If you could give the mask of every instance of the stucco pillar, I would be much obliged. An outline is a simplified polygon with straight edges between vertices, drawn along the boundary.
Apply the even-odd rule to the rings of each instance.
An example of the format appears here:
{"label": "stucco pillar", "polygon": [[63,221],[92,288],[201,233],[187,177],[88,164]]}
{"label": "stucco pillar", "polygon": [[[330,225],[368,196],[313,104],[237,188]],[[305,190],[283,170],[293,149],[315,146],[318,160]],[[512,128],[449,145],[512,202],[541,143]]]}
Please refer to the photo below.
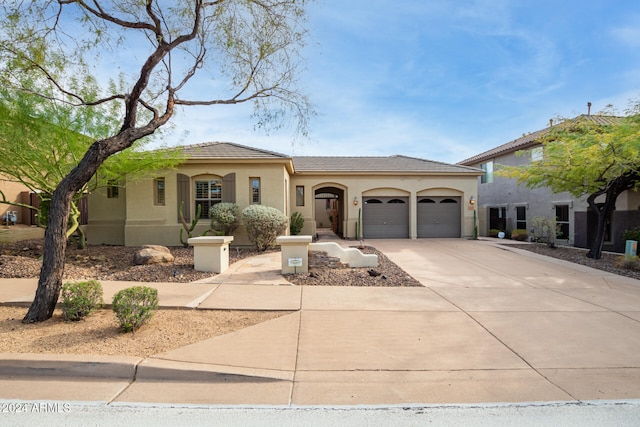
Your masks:
{"label": "stucco pillar", "polygon": [[409,200],[409,239],[417,239],[417,193],[414,191],[412,191]]}
{"label": "stucco pillar", "polygon": [[199,271],[221,273],[228,269],[229,265],[229,244],[235,238],[232,236],[203,236],[188,239],[188,243],[194,247],[194,270]]}
{"label": "stucco pillar", "polygon": [[312,240],[312,236],[299,236],[281,236],[276,239],[276,244],[281,246],[281,260],[282,274],[307,273],[308,271],[308,247]]}

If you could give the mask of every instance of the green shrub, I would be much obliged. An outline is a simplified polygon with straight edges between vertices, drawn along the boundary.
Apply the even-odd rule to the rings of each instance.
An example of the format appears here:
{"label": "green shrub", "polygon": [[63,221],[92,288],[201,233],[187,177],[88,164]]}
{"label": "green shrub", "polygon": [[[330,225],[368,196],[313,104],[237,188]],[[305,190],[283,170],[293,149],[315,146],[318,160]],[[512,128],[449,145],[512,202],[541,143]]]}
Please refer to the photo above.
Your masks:
{"label": "green shrub", "polygon": [[242,217],[247,230],[248,237],[256,246],[257,250],[264,251],[275,246],[276,238],[284,233],[287,227],[288,219],[282,212],[275,208],[261,205],[250,205],[242,211]]}
{"label": "green shrub", "polygon": [[625,230],[623,234],[623,240],[630,240],[639,241],[640,243],[640,227],[636,226],[631,229]]}
{"label": "green shrub", "polygon": [[546,243],[550,247],[555,247],[555,240],[560,231],[555,218],[534,217],[532,221],[532,236],[534,241],[538,242],[542,242]]}
{"label": "green shrub", "polygon": [[617,267],[636,271],[640,271],[640,259],[638,256],[628,255],[624,255],[617,258],[614,263]]}
{"label": "green shrub", "polygon": [[124,289],[115,294],[112,304],[112,309],[115,313],[120,325],[120,329],[124,332],[135,331],[145,322],[153,316],[153,312],[158,308],[158,294],[157,289],[143,286],[136,286]]}
{"label": "green shrub", "polygon": [[497,229],[490,229],[488,233],[488,237],[492,237],[497,238],[501,230]]}
{"label": "green shrub", "polygon": [[295,212],[291,215],[290,222],[290,234],[293,235],[298,235],[302,229],[304,225],[304,219],[303,215],[299,212]]}
{"label": "green shrub", "polygon": [[528,238],[528,231],[524,229],[516,229],[511,232],[511,237],[513,240],[520,241],[526,241]]}
{"label": "green shrub", "polygon": [[61,293],[61,302],[64,320],[78,321],[90,314],[94,310],[101,307],[103,303],[103,290],[101,284],[94,280],[72,283],[66,283],[62,286]]}
{"label": "green shrub", "polygon": [[215,204],[210,210],[209,213],[211,221],[211,229],[212,229],[224,236],[231,236],[238,227],[240,223],[240,210],[239,206],[233,203],[228,203],[224,202]]}

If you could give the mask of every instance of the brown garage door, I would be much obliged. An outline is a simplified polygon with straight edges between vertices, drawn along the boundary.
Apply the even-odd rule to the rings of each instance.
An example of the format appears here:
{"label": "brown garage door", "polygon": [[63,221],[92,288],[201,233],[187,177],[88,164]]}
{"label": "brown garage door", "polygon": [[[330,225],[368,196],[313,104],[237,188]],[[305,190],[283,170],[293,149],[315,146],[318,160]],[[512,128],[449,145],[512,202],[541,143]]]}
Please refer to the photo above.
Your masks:
{"label": "brown garage door", "polygon": [[426,238],[461,237],[461,210],[460,197],[418,197],[417,212],[417,234],[418,238]]}
{"label": "brown garage door", "polygon": [[363,209],[363,237],[367,239],[394,238],[409,238],[409,205],[407,197],[365,197]]}

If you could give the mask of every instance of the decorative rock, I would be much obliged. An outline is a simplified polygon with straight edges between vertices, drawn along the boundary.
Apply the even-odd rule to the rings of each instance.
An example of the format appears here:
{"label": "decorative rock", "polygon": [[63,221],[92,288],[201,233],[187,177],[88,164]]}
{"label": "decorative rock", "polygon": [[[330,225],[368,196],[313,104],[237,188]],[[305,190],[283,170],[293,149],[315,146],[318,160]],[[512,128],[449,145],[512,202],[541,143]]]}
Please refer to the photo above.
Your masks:
{"label": "decorative rock", "polygon": [[135,265],[141,265],[163,263],[170,263],[174,261],[174,257],[168,248],[163,246],[157,245],[145,245],[139,251],[134,254],[134,259],[133,261]]}

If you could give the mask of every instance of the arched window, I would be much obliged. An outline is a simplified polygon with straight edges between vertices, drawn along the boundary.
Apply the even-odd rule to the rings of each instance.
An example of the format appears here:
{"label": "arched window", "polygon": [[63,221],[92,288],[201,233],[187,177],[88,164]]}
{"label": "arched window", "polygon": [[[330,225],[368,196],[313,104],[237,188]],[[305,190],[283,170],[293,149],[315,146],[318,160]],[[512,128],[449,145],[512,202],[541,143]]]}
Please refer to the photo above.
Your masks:
{"label": "arched window", "polygon": [[365,204],[380,204],[383,202],[377,199],[370,199],[366,201],[365,200]]}
{"label": "arched window", "polygon": [[428,199],[422,199],[417,203],[437,203],[434,200],[430,199],[426,198]]}
{"label": "arched window", "polygon": [[404,204],[405,202],[405,201],[398,199],[392,199],[387,202],[387,203],[392,204]]}
{"label": "arched window", "polygon": [[439,203],[458,203],[457,201],[453,199],[447,198],[448,199],[444,199]]}

